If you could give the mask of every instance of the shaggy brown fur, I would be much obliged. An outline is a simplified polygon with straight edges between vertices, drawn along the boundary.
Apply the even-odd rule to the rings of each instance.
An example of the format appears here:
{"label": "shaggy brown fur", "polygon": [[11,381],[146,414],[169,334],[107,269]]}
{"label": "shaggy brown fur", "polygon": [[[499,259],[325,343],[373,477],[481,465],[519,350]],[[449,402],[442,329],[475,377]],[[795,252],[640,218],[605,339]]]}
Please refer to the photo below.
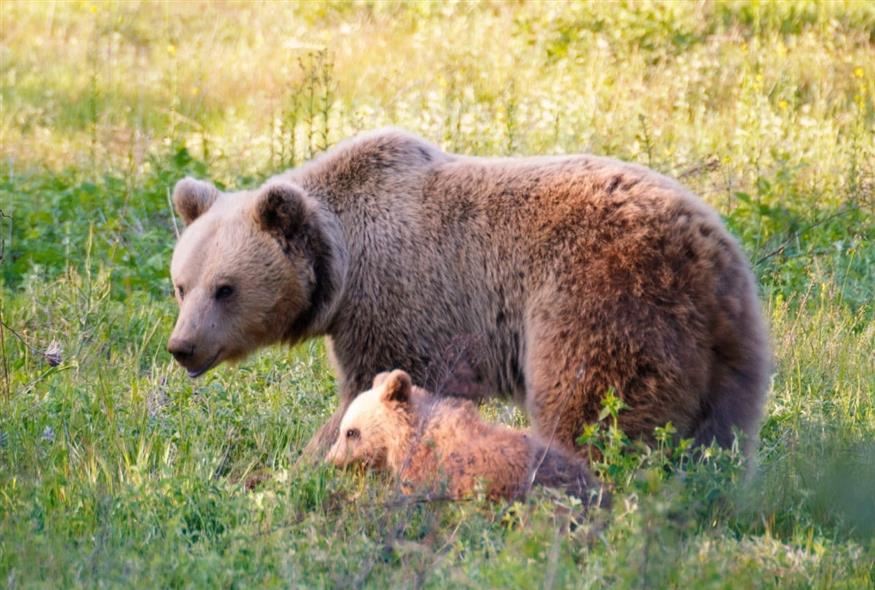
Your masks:
{"label": "shaggy brown fur", "polygon": [[439,398],[412,386],[408,373],[397,371],[378,374],[371,389],[359,395],[350,405],[342,419],[338,438],[328,453],[327,460],[339,466],[360,463],[388,471],[397,477],[406,491],[434,493],[444,486],[452,498],[470,496],[481,482],[488,496],[493,499],[523,497],[534,484],[552,487],[579,498],[586,504],[607,502],[583,460],[524,432],[486,423],[481,419],[474,402],[458,399]]}
{"label": "shaggy brown fur", "polygon": [[[377,373],[398,366],[437,394],[475,398],[490,395],[511,396],[527,409],[537,432],[572,449],[584,425],[597,419],[603,394],[612,387],[630,408],[620,415],[620,425],[630,436],[648,438],[655,427],[672,422],[681,436],[728,446],[736,428],[749,444],[756,438],[769,377],[770,357],[755,282],[743,253],[712,210],[677,183],[645,168],[595,156],[490,159],[450,155],[414,136],[390,129],[346,141],[310,163],[274,178],[257,190],[222,196],[208,184],[184,179],[173,197],[188,226],[174,252],[172,274],[176,285],[188,290],[169,348],[193,375],[273,341],[293,342],[324,334],[339,378],[341,406],[310,447],[325,449],[335,439],[342,412]],[[221,286],[232,286],[232,295],[219,298]]]}

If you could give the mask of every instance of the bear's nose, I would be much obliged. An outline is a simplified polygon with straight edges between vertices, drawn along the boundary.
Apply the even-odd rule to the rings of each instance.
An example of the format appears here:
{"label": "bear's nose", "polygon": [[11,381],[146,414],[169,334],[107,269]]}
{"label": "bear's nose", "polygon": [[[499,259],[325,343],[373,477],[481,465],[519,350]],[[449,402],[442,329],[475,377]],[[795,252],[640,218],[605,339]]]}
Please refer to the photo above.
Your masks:
{"label": "bear's nose", "polygon": [[195,348],[194,344],[183,339],[175,338],[171,338],[168,344],[168,350],[178,362],[183,363],[194,355]]}

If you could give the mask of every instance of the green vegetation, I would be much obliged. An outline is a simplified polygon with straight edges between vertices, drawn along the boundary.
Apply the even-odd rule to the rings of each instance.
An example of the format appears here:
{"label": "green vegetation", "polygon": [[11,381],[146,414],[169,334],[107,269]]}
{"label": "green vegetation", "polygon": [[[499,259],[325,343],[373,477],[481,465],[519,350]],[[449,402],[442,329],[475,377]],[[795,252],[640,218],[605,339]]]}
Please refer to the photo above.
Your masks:
{"label": "green vegetation", "polygon": [[[187,587],[322,586],[355,587],[872,588],[875,583],[875,127],[875,4],[838,2],[511,4],[371,3],[1,3],[0,8],[0,294],[0,582],[10,587]],[[191,382],[163,350],[176,313],[166,272],[175,239],[167,192],[182,174],[208,177],[227,187],[248,187],[356,132],[389,124],[403,126],[455,151],[482,155],[593,152],[635,161],[679,178],[721,212],[755,264],[774,339],[776,371],[755,469],[748,470],[736,453],[711,451],[696,460],[666,442],[652,450],[630,443],[610,427],[620,404],[608,402],[604,421],[585,433],[605,450],[595,468],[616,489],[612,511],[580,520],[569,500],[541,490],[523,504],[405,503],[388,484],[373,476],[295,464],[301,448],[335,405],[333,377],[320,342],[269,351]],[[496,404],[484,409],[492,417],[519,422],[523,418]]]}

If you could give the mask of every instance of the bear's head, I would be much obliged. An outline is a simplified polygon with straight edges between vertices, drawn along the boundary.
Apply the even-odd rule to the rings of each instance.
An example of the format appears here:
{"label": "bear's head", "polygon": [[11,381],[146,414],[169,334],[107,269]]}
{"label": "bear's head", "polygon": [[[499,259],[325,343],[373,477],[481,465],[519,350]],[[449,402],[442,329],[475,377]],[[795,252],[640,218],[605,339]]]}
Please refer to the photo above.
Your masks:
{"label": "bear's head", "polygon": [[332,231],[331,216],[299,186],[288,181],[274,180],[257,190],[225,194],[209,183],[188,178],[177,183],[173,196],[174,206],[186,226],[175,248],[171,265],[171,275],[179,308],[179,315],[167,348],[193,378],[222,362],[238,360],[259,347],[282,341],[292,343],[314,333],[325,320],[342,285],[337,231]]}
{"label": "bear's head", "polygon": [[338,438],[329,451],[326,460],[338,466],[344,466],[359,463],[379,469],[385,467],[391,455],[403,452],[411,428],[412,418],[412,395],[414,391],[410,376],[404,371],[396,370],[389,373],[380,373],[374,380],[373,387],[357,396],[347,409],[342,419]]}

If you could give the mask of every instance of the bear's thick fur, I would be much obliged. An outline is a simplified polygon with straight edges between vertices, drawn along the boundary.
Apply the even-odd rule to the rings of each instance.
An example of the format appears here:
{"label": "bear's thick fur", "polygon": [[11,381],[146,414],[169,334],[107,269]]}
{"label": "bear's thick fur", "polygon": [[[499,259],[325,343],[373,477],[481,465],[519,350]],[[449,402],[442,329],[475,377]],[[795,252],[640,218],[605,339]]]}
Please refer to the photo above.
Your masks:
{"label": "bear's thick fur", "polygon": [[341,406],[309,447],[324,450],[335,438],[343,411],[379,372],[398,367],[436,394],[476,398],[488,395],[513,397],[526,409],[537,432],[572,449],[585,424],[597,420],[603,395],[612,388],[628,406],[619,423],[630,436],[648,438],[656,427],[672,422],[680,436],[728,446],[736,428],[749,446],[757,434],[769,378],[770,356],[754,278],[743,253],[711,209],[674,181],[645,168],[595,156],[512,158],[478,158],[449,154],[412,135],[389,129],[345,141],[311,162],[273,178],[256,190],[224,195],[207,183],[186,178],[177,185],[173,199],[187,226],[175,249],[171,270],[181,309],[168,349],[195,376],[224,360],[239,358],[261,346],[325,335],[338,378]]}
{"label": "bear's thick fur", "polygon": [[356,397],[342,417],[338,439],[328,452],[327,460],[339,466],[359,463],[390,472],[397,478],[405,491],[432,494],[443,488],[453,499],[468,496],[482,483],[488,497],[512,499],[524,497],[533,485],[552,487],[579,498],[587,505],[591,503],[608,505],[608,499],[589,470],[584,460],[555,445],[551,445],[524,432],[484,422],[472,401],[434,396],[422,389],[413,386],[408,373],[397,370],[377,375],[371,389]]}

